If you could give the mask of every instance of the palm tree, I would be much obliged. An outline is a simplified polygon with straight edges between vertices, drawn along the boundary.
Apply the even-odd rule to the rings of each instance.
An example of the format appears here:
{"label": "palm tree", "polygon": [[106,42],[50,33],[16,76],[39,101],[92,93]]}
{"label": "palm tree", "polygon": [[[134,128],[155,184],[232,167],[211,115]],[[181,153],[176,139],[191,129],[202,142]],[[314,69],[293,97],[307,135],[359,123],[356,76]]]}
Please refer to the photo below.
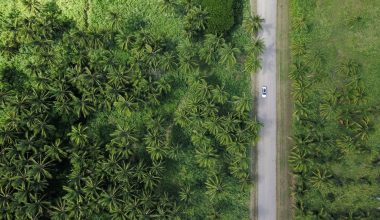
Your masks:
{"label": "palm tree", "polygon": [[55,112],[56,112],[60,115],[65,116],[69,116],[73,111],[73,109],[70,100],[68,98],[64,98],[66,99],[58,100],[54,101],[54,106]]}
{"label": "palm tree", "polygon": [[113,104],[116,108],[116,110],[122,113],[125,113],[126,116],[131,116],[132,112],[138,108],[138,105],[134,97],[130,95],[130,96],[125,97],[121,95],[119,95],[117,99]]}
{"label": "palm tree", "polygon": [[81,113],[82,113],[83,116],[86,117],[96,109],[92,106],[92,104],[91,100],[88,96],[84,95],[80,98],[79,98],[72,94],[70,94],[71,96],[72,102],[71,100],[72,106],[78,117],[80,117]]}
{"label": "palm tree", "polygon": [[50,105],[49,101],[47,100],[51,97],[48,91],[44,91],[42,90],[38,91],[34,89],[32,89],[31,104],[31,108],[33,112],[42,113],[48,110]]}
{"label": "palm tree", "polygon": [[142,181],[144,180],[146,176],[148,171],[147,172],[147,167],[145,166],[144,161],[140,160],[135,168],[135,172],[133,173],[135,178],[137,178],[137,180],[141,182]]}
{"label": "palm tree", "polygon": [[249,73],[254,73],[258,71],[258,70],[262,68],[261,62],[262,63],[260,58],[255,55],[254,53],[249,53],[245,61],[244,68],[245,66],[245,71]]}
{"label": "palm tree", "polygon": [[16,96],[15,96],[11,99],[11,103],[9,104],[14,107],[16,112],[20,114],[23,113],[29,108],[30,104],[30,99],[28,95],[20,95],[16,94]]}
{"label": "palm tree", "polygon": [[229,94],[225,91],[224,92],[224,88],[218,85],[217,85],[211,90],[212,98],[215,103],[224,104],[227,102]]}
{"label": "palm tree", "polygon": [[62,147],[62,143],[60,139],[56,139],[54,143],[53,144],[45,145],[44,147],[44,151],[46,154],[50,159],[60,161],[67,156],[67,152],[64,150],[65,148],[63,145]]}
{"label": "palm tree", "polygon": [[236,62],[237,62],[236,57],[240,52],[241,51],[237,48],[230,47],[232,46],[228,44],[224,44],[219,50],[220,59],[221,63],[227,65],[227,67],[231,69],[235,66]]}
{"label": "palm tree", "polygon": [[117,168],[115,172],[115,178],[118,182],[123,183],[125,183],[125,185],[129,185],[129,182],[132,176],[134,171],[132,166],[130,163],[122,162],[117,164]]}
{"label": "palm tree", "polygon": [[264,23],[264,19],[262,18],[258,15],[253,15],[255,16],[251,16],[247,19],[245,19],[243,25],[246,31],[252,36],[257,36],[260,30],[261,31],[263,27],[262,24]]}
{"label": "palm tree", "polygon": [[159,65],[164,71],[167,71],[174,70],[176,66],[177,68],[178,62],[176,55],[172,52],[168,51],[163,54],[163,55],[158,58],[160,58]]}
{"label": "palm tree", "polygon": [[0,126],[0,144],[5,145],[11,144],[16,143],[14,142],[18,139],[17,136],[17,131],[7,126]]}
{"label": "palm tree", "polygon": [[110,11],[112,12],[109,12],[108,17],[109,22],[110,20],[111,26],[111,30],[118,30],[120,29],[122,24],[124,20],[123,16],[119,13],[114,11]]}
{"label": "palm tree", "polygon": [[204,145],[200,147],[197,147],[195,151],[196,151],[195,157],[196,161],[200,167],[207,168],[214,168],[216,165],[218,160],[218,156],[216,151],[212,146],[206,145]]}
{"label": "palm tree", "polygon": [[87,177],[84,180],[85,185],[83,189],[83,190],[86,200],[92,201],[96,201],[99,199],[99,195],[102,189],[101,188],[102,180],[97,178]]}
{"label": "palm tree", "polygon": [[307,158],[307,156],[306,152],[303,152],[299,150],[295,151],[296,150],[292,150],[291,154],[289,158],[289,161],[292,165],[295,172],[305,172],[309,170],[309,163],[311,163],[311,160]]}
{"label": "palm tree", "polygon": [[78,146],[82,146],[88,143],[88,139],[87,130],[88,128],[84,126],[80,123],[76,126],[72,125],[72,129],[70,133],[68,133],[69,138],[70,136],[70,141],[74,143],[74,144]]}
{"label": "palm tree", "polygon": [[27,9],[31,14],[35,15],[40,12],[40,9],[41,5],[39,1],[40,0],[23,0],[21,1],[22,3]]}
{"label": "palm tree", "polygon": [[43,200],[43,196],[39,196],[38,194],[34,193],[30,195],[31,204],[30,202],[27,206],[27,214],[28,218],[33,219],[37,219],[42,216],[45,211],[50,207],[50,202],[48,202]]}
{"label": "palm tree", "polygon": [[116,129],[111,135],[112,138],[111,143],[113,143],[120,146],[126,145],[130,145],[137,141],[138,139],[136,135],[136,131],[135,128],[126,123],[122,124],[124,125],[118,124],[117,123]]}
{"label": "palm tree", "polygon": [[101,205],[110,212],[113,212],[119,210],[122,205],[121,193],[119,187],[113,186],[109,186],[111,187],[108,187],[107,191],[103,191],[100,195],[99,204]]}
{"label": "palm tree", "polygon": [[37,158],[39,159],[34,159],[36,158],[32,157],[29,159],[31,163],[30,165],[27,165],[28,171],[31,177],[36,180],[39,181],[43,178],[52,178],[52,174],[48,171],[51,161],[48,161],[48,158],[46,157],[43,158],[41,155]]}
{"label": "palm tree", "polygon": [[244,93],[243,94],[241,97],[237,96],[234,96],[232,97],[234,110],[240,115],[242,115],[247,114],[250,110],[252,102],[251,98]]}
{"label": "palm tree", "polygon": [[46,115],[42,118],[39,117],[34,120],[34,124],[32,126],[32,130],[33,128],[34,135],[41,134],[41,136],[46,138],[47,136],[47,135],[56,130],[55,126],[50,124],[49,123],[48,116]]}
{"label": "palm tree", "polygon": [[195,57],[187,56],[185,57],[181,56],[179,60],[180,60],[179,64],[180,70],[181,70],[186,74],[192,73],[196,68],[197,70],[198,65],[197,60],[196,62]]}
{"label": "palm tree", "polygon": [[211,34],[207,34],[206,36],[205,34],[205,39],[203,43],[203,46],[200,48],[199,53],[200,57],[208,64],[210,65],[216,62],[216,61],[218,57],[218,49],[225,43],[224,39],[220,36],[218,36]]}
{"label": "palm tree", "polygon": [[12,91],[2,87],[0,89],[0,105],[1,107],[5,106],[6,103],[9,103],[10,98],[13,96],[12,93]]}
{"label": "palm tree", "polygon": [[160,79],[160,80],[153,82],[154,86],[154,88],[156,92],[158,95],[165,94],[169,93],[171,90],[171,86],[169,82],[163,78]]}
{"label": "palm tree", "polygon": [[360,71],[361,65],[355,61],[351,59],[347,59],[345,60],[344,60],[340,63],[337,72],[338,70],[338,73],[349,76],[353,76],[358,75]]}
{"label": "palm tree", "polygon": [[20,118],[20,115],[15,111],[6,111],[5,114],[5,118],[4,116],[3,122],[5,126],[10,128],[16,131],[20,131],[20,126],[22,122],[22,118]]}
{"label": "palm tree", "polygon": [[185,16],[185,29],[191,37],[195,36],[205,29],[206,27],[208,16],[206,11],[204,11],[201,7],[193,6],[188,10],[186,15]]}
{"label": "palm tree", "polygon": [[167,152],[167,148],[168,148],[165,142],[165,136],[157,129],[148,129],[147,133],[143,139],[145,144],[146,144],[146,148],[147,152],[151,155],[152,160],[160,160],[164,158],[166,156]]}
{"label": "palm tree", "polygon": [[364,116],[359,122],[354,122],[353,124],[354,130],[356,133],[355,138],[357,138],[361,140],[362,141],[367,141],[369,138],[369,134],[374,130],[374,126],[372,122],[368,116]]}
{"label": "palm tree", "polygon": [[144,188],[149,190],[153,190],[155,186],[157,186],[158,183],[161,178],[160,176],[156,175],[155,174],[151,172],[147,172],[147,174],[145,175],[143,180],[144,184]]}
{"label": "palm tree", "polygon": [[294,30],[301,31],[306,31],[308,28],[307,20],[304,14],[298,14],[292,22],[292,23]]}
{"label": "palm tree", "polygon": [[222,199],[224,196],[225,189],[226,187],[222,182],[219,176],[214,175],[210,177],[209,177],[206,182],[206,186],[207,192],[206,190],[206,195],[210,196],[210,199],[213,200],[215,199],[218,200]]}
{"label": "palm tree", "polygon": [[50,214],[53,220],[59,220],[68,219],[69,215],[68,207],[66,206],[66,202],[60,198],[59,198],[57,202],[56,201],[56,205],[52,206],[51,205],[51,209]]}
{"label": "palm tree", "polygon": [[124,50],[128,50],[129,46],[132,44],[133,40],[133,36],[129,35],[128,34],[123,32],[124,31],[119,31],[119,32],[115,37],[116,42],[118,47]]}
{"label": "palm tree", "polygon": [[252,49],[249,51],[251,51],[257,56],[261,55],[264,51],[265,47],[265,44],[262,38],[258,37],[257,37],[253,39],[252,45]]}
{"label": "palm tree", "polygon": [[84,200],[84,194],[83,190],[76,185],[74,186],[63,186],[64,191],[66,191],[66,193],[63,197],[64,201],[68,201],[71,207],[73,205],[82,203]]}
{"label": "palm tree", "polygon": [[325,185],[329,184],[327,183],[328,179],[333,175],[327,174],[329,173],[325,170],[316,169],[318,170],[314,171],[313,172],[313,176],[309,179],[310,182],[315,188],[320,189]]}
{"label": "palm tree", "polygon": [[191,190],[190,186],[186,185],[188,186],[181,187],[179,194],[180,200],[186,203],[187,204],[192,203],[193,199],[194,192]]}
{"label": "palm tree", "polygon": [[130,83],[130,76],[128,75],[129,71],[123,66],[119,66],[116,68],[112,68],[108,71],[107,75],[108,83],[113,84],[119,86],[124,86]]}

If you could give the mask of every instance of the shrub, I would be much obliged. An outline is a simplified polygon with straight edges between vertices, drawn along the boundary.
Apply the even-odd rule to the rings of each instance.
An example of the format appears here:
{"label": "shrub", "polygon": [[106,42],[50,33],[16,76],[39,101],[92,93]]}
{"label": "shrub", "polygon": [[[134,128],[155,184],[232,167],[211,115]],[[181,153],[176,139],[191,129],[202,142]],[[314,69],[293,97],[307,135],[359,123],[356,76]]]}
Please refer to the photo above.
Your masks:
{"label": "shrub", "polygon": [[198,0],[198,1],[202,7],[203,8],[209,13],[209,18],[207,24],[206,32],[208,33],[219,34],[223,34],[227,32],[231,29],[234,24],[234,0]]}

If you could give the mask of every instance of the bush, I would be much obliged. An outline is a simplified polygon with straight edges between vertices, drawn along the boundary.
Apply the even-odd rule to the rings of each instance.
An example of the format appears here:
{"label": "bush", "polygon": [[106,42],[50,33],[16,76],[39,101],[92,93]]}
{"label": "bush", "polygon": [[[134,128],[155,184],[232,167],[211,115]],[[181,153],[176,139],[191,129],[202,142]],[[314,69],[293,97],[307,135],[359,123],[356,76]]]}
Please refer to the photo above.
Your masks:
{"label": "bush", "polygon": [[209,19],[208,19],[206,32],[208,33],[219,34],[223,34],[227,32],[231,29],[234,24],[234,0],[198,0],[198,1],[202,7],[203,8],[209,13]]}

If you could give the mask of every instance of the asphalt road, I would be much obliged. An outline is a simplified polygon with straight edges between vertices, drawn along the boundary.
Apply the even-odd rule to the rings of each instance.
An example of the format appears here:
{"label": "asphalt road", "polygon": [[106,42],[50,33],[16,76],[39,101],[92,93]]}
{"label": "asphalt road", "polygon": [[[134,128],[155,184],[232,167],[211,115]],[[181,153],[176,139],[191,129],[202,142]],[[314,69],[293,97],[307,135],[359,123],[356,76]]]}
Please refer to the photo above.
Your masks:
{"label": "asphalt road", "polygon": [[[265,19],[261,36],[264,40],[266,48],[262,56],[262,69],[257,76],[256,87],[259,92],[257,94],[257,115],[258,119],[263,125],[257,147],[258,156],[257,157],[257,172],[258,176],[257,183],[258,188],[257,195],[258,196],[257,203],[258,220],[276,220],[276,135],[277,130],[276,123],[277,118],[276,111],[276,80],[277,76],[276,63],[276,27],[277,5],[277,0],[257,0],[257,12],[261,17]],[[267,98],[261,98],[261,86],[267,86]]]}

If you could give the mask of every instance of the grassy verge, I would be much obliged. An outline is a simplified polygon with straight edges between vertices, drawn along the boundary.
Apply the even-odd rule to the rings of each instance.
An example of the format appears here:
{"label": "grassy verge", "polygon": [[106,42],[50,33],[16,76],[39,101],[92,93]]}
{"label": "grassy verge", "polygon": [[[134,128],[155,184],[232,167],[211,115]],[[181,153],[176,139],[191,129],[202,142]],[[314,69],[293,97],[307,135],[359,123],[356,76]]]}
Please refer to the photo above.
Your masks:
{"label": "grassy verge", "polygon": [[291,144],[290,138],[291,134],[292,101],[290,90],[291,82],[288,76],[290,59],[289,42],[289,21],[288,0],[278,0],[277,17],[277,62],[278,76],[277,87],[278,89],[277,100],[277,147],[277,204],[278,210],[277,215],[277,219],[292,219],[292,204],[290,192],[291,177],[288,162],[288,160]]}

